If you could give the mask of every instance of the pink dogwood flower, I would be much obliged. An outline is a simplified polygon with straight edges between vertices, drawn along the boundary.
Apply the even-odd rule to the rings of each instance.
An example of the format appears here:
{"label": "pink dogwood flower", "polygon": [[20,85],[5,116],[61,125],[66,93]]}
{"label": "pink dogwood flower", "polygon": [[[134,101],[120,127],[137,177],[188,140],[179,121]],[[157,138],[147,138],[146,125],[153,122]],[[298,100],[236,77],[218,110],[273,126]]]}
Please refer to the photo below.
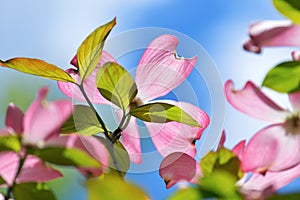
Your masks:
{"label": "pink dogwood flower", "polygon": [[271,122],[272,124],[262,129],[252,137],[246,146],[243,157],[242,167],[244,171],[253,171],[261,173],[265,173],[267,171],[278,171],[285,170],[299,164],[300,160],[299,154],[300,152],[300,125],[299,127],[300,96],[299,92],[289,94],[289,100],[294,110],[283,109],[269,98],[253,83],[249,81],[242,90],[237,90],[234,89],[232,80],[225,83],[225,89],[226,97],[229,103],[238,110],[248,115],[264,121]]}
{"label": "pink dogwood flower", "polygon": [[[35,156],[29,155],[26,159],[21,171],[16,180],[16,183],[29,182],[44,182],[61,177],[62,175],[60,172],[54,169],[47,165],[41,160]],[[19,162],[21,158],[18,154],[14,152],[7,151],[5,152],[1,152],[0,155],[0,175],[5,181],[7,186],[11,186],[12,185],[17,172]]]}
{"label": "pink dogwood flower", "polygon": [[245,50],[250,51],[256,53],[260,53],[262,47],[267,46],[265,47],[280,46],[300,46],[300,41],[299,37],[300,33],[300,26],[294,24],[290,21],[286,20],[266,20],[264,21],[258,21],[251,24],[249,28],[249,33],[250,39],[245,42],[243,46]]}
{"label": "pink dogwood flower", "polygon": [[[274,171],[268,171],[263,175],[260,173],[255,172],[249,173],[247,171],[243,171],[244,175],[241,179],[236,182],[236,185],[245,198],[246,199],[264,199],[272,195],[279,189],[285,186],[297,178],[300,174],[300,164],[285,170],[273,172]],[[177,183],[183,181],[198,184],[200,179],[203,175],[201,170],[200,165],[195,159],[188,155],[180,152],[176,152],[171,154],[164,158],[160,166],[160,175],[164,180],[168,189]],[[241,162],[245,161],[244,153],[246,148],[246,142],[247,141],[243,140],[236,145],[231,151],[238,157]],[[222,148],[225,140],[225,132],[223,132],[222,137],[217,148]],[[255,158],[260,160],[260,156],[265,156],[262,154],[258,154]]]}
{"label": "pink dogwood flower", "polygon": [[[135,80],[138,90],[138,94],[132,102],[139,106],[165,95],[183,82],[191,72],[197,60],[196,56],[190,59],[182,58],[178,58],[175,52],[178,41],[176,37],[171,35],[162,35],[152,41],[143,54],[136,70]],[[165,156],[175,151],[185,152],[191,156],[195,156],[195,147],[194,142],[199,139],[202,133],[209,123],[209,117],[204,111],[188,103],[182,102],[168,101],[166,102],[180,107],[194,118],[201,124],[202,128],[197,128],[175,122],[170,122],[163,124],[145,122],[147,128],[155,146],[162,155]],[[120,140],[129,153],[131,161],[137,163],[141,163],[141,154],[140,137],[135,117],[131,117],[129,124],[123,131]],[[84,82],[83,85],[87,92],[93,103],[110,104],[99,93],[96,87],[96,82],[95,78],[99,67],[109,61],[115,61],[107,52],[103,51],[103,54],[98,66]],[[71,83],[58,82],[58,86],[63,93],[68,96],[83,101],[83,97],[77,86]],[[77,70],[71,69],[67,69],[71,76],[80,82],[80,75]],[[77,68],[76,56],[71,63]]]}
{"label": "pink dogwood flower", "polygon": [[[55,147],[76,148],[84,151],[104,165],[98,169],[91,169],[85,168],[80,171],[97,175],[103,174],[103,170],[106,170],[109,162],[108,152],[102,143],[95,138],[80,136],[74,134],[69,136],[59,136],[61,126],[69,117],[72,113],[73,106],[71,102],[67,100],[60,100],[53,102],[47,102],[45,99],[49,89],[45,87],[39,90],[36,100],[32,103],[25,114],[18,107],[13,104],[8,105],[6,120],[6,128],[0,131],[0,136],[13,135],[17,135],[21,137],[22,147],[31,146],[35,148]],[[21,181],[29,179],[33,181],[48,180],[61,176],[59,172],[45,165],[43,161],[36,157],[29,155],[26,159],[19,178]],[[0,165],[0,175],[3,174],[6,179],[7,183],[11,183],[18,166],[20,157],[23,157],[26,150],[23,147],[19,154],[12,152],[2,152],[0,155],[0,160],[3,159]],[[32,170],[33,166],[36,170]]]}

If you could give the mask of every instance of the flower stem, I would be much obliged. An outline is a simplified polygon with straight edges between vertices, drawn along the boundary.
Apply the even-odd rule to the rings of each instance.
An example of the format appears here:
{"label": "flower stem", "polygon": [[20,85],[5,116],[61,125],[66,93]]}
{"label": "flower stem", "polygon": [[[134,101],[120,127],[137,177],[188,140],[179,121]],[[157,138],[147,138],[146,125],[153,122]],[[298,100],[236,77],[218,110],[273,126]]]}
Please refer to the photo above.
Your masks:
{"label": "flower stem", "polygon": [[19,161],[19,165],[17,171],[13,180],[13,184],[12,185],[8,187],[7,192],[5,196],[5,200],[9,200],[11,198],[11,194],[15,185],[16,185],[16,180],[18,176],[19,176],[21,171],[26,159],[27,155],[26,152],[23,158],[22,156]]}
{"label": "flower stem", "polygon": [[92,110],[93,110],[96,115],[97,119],[101,125],[104,131],[104,134],[106,138],[112,142],[112,140],[109,134],[110,134],[110,133],[106,127],[106,126],[100,115],[98,113],[89,99],[84,89],[82,84],[80,85],[78,85],[85,99],[89,105]]}

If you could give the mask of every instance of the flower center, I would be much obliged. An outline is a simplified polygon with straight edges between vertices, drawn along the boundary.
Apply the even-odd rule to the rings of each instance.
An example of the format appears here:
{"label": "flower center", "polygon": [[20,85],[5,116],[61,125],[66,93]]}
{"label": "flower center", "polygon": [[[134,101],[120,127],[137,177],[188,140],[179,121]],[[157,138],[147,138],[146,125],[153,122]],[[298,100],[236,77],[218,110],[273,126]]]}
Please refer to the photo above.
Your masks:
{"label": "flower center", "polygon": [[132,106],[141,106],[145,103],[138,97],[136,97],[132,100],[131,105]]}
{"label": "flower center", "polygon": [[295,113],[286,119],[285,124],[286,134],[289,135],[296,135],[300,134],[300,123],[299,112],[297,112]]}

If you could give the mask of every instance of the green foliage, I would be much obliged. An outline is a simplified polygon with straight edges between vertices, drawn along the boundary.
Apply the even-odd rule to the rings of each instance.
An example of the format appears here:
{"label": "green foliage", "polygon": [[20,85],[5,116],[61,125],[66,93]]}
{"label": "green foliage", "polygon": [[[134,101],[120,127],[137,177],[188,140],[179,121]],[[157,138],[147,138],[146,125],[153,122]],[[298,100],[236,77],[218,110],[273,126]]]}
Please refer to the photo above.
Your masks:
{"label": "green foliage", "polygon": [[116,63],[110,62],[99,68],[99,70],[97,76],[97,87],[102,96],[119,107],[123,110],[125,111],[127,109],[131,102],[133,100],[137,93],[137,87],[134,81],[129,73],[121,66]]}
{"label": "green foliage", "polygon": [[188,188],[180,189],[173,194],[169,199],[170,200],[201,200],[202,198],[202,196],[200,190],[198,188],[190,187]]}
{"label": "green foliage", "polygon": [[18,136],[10,135],[8,136],[0,136],[0,151],[12,151],[19,152],[21,149],[21,144],[19,139]]}
{"label": "green foliage", "polygon": [[281,63],[270,70],[267,74],[262,84],[262,85],[272,89],[279,92],[285,93],[289,93],[294,92],[300,90],[300,62],[296,61],[288,61],[290,62],[285,62]]}
{"label": "green foliage", "polygon": [[300,1],[298,0],[273,0],[273,3],[276,8],[281,14],[285,16],[291,20],[296,24],[300,24]]}
{"label": "green foliage", "polygon": [[37,149],[28,149],[28,153],[31,154],[35,155],[39,157],[43,160],[54,164],[69,166],[88,167],[99,167],[102,165],[101,164],[85,152],[81,150],[73,148],[53,147],[47,147],[49,148]]}
{"label": "green foliage", "polygon": [[124,177],[130,166],[130,160],[129,155],[127,151],[122,144],[118,141],[116,141],[113,145],[109,140],[102,138],[99,137],[98,139],[102,141],[102,142],[108,150],[110,154],[110,159],[109,164],[110,170],[110,174],[121,175]]}
{"label": "green foliage", "polygon": [[240,166],[240,162],[239,160],[234,153],[229,150],[225,148],[222,148],[218,150],[220,151],[215,152],[211,151],[201,160],[200,165],[204,176],[208,176],[212,175],[215,171],[223,171],[228,173],[232,175],[235,179],[235,181],[239,180],[243,175],[243,173]]}
{"label": "green foliage", "polygon": [[165,103],[151,103],[136,107],[131,110],[130,109],[130,114],[144,121],[149,122],[164,123],[172,121],[174,121],[178,122],[192,126],[201,127],[201,125],[194,119],[188,114],[180,108],[174,105],[169,104]]}
{"label": "green foliage", "polygon": [[0,176],[0,185],[4,184],[5,183],[7,182]]}
{"label": "green foliage", "polygon": [[16,184],[13,189],[14,199],[17,200],[31,200],[35,199],[50,200],[55,200],[56,198],[53,193],[48,187],[46,184],[42,183],[38,183],[28,182],[30,183],[26,183]]}
{"label": "green foliage", "polygon": [[84,184],[87,188],[88,192],[88,200],[121,200],[119,199],[126,200],[143,200],[147,199],[146,194],[141,189],[134,185],[130,183],[124,181],[124,180],[117,176],[112,176],[107,175],[102,178],[103,179],[94,180],[96,179],[90,180],[89,180]]}
{"label": "green foliage", "polygon": [[81,80],[84,81],[91,73],[96,67],[100,60],[102,55],[102,51],[104,44],[104,42],[110,32],[116,23],[116,19],[113,19],[112,21],[104,25],[99,27],[90,34],[82,43],[78,49],[77,54],[77,58],[80,76],[81,76]]}
{"label": "green foliage", "polygon": [[83,105],[75,105],[74,108],[73,113],[70,117],[63,125],[61,129],[61,133],[77,133],[81,135],[94,135],[96,134],[104,131],[95,114],[91,107]]}
{"label": "green foliage", "polygon": [[236,184],[236,177],[232,175],[232,174],[225,171],[214,171],[213,173],[208,176],[204,176],[204,177],[200,179],[200,185],[201,189],[200,189],[203,196],[208,198],[211,197],[216,197],[217,199],[228,200],[241,200],[243,199],[239,192],[238,193],[238,189],[235,184]]}
{"label": "green foliage", "polygon": [[17,70],[21,72],[38,76],[54,80],[62,81],[67,82],[75,82],[73,78],[66,72],[54,65],[48,63],[44,61],[38,59],[26,58],[15,58],[5,61],[1,61],[0,59],[0,64],[1,66],[11,68]]}
{"label": "green foliage", "polygon": [[300,193],[297,193],[293,194],[277,194],[270,197],[265,200],[287,200],[285,199],[292,200],[299,200],[300,198]]}

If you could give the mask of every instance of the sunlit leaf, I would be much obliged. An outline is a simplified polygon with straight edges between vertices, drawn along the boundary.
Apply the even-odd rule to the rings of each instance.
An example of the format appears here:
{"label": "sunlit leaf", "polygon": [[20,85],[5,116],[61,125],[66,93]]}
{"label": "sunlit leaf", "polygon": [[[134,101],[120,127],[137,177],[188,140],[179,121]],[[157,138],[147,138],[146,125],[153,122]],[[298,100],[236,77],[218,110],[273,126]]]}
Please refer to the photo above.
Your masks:
{"label": "sunlit leaf", "polygon": [[38,76],[54,80],[62,81],[67,82],[71,82],[75,83],[74,79],[66,72],[54,65],[48,63],[44,61],[38,59],[28,58],[14,58],[6,61],[1,61],[0,59],[0,64],[1,66],[11,68],[17,70],[21,72]]}
{"label": "sunlit leaf", "polygon": [[187,124],[192,126],[196,126],[200,127],[201,125],[194,119],[188,114],[180,108],[174,105],[169,104],[165,103],[151,103],[136,107],[131,110],[130,109],[130,114],[142,120],[147,122],[164,123],[172,121],[181,122],[179,123]]}
{"label": "sunlit leaf", "polygon": [[273,3],[277,10],[282,14],[291,20],[296,24],[300,24],[300,1],[298,0],[273,0]]}
{"label": "sunlit leaf", "polygon": [[215,152],[211,151],[201,160],[200,165],[204,176],[208,176],[212,174],[213,172],[218,171],[225,171],[233,176],[236,180],[236,181],[242,178],[243,174],[241,169],[241,165],[239,160],[234,153],[229,150],[225,148],[222,148],[218,150],[220,151]]}
{"label": "sunlit leaf", "polygon": [[110,154],[110,159],[109,163],[110,169],[110,174],[119,175],[125,176],[130,166],[130,160],[129,155],[127,151],[122,144],[118,141],[117,141],[113,144],[108,140],[99,137],[99,138],[108,150]]}
{"label": "sunlit leaf", "polygon": [[19,138],[16,136],[11,135],[7,136],[1,136],[0,139],[0,151],[12,151],[19,152],[21,150],[21,146]]}
{"label": "sunlit leaf", "polygon": [[28,153],[31,154],[35,155],[39,157],[43,160],[54,164],[69,166],[88,167],[100,167],[101,165],[100,163],[83,151],[78,149],[73,148],[53,147],[48,147],[50,148],[36,149],[32,149],[28,150]]}
{"label": "sunlit leaf", "polygon": [[95,68],[99,62],[101,58],[103,46],[104,46],[104,42],[111,30],[114,26],[116,23],[116,19],[113,19],[112,21],[104,25],[99,27],[90,34],[82,43],[78,49],[77,54],[77,59],[79,67],[79,71],[81,78],[83,82],[90,74]]}
{"label": "sunlit leaf", "polygon": [[169,199],[170,200],[201,200],[202,198],[202,196],[200,190],[197,188],[189,187],[191,188],[188,188],[180,189],[173,194]]}
{"label": "sunlit leaf", "polygon": [[16,184],[13,189],[13,193],[14,197],[15,200],[32,200],[36,199],[49,200],[55,200],[56,198],[53,192],[49,189],[47,185],[43,183],[37,183],[29,182],[31,183],[26,183]]}
{"label": "sunlit leaf", "polygon": [[300,90],[300,62],[296,61],[288,61],[290,62],[285,62],[281,63],[270,70],[267,74],[264,80],[262,85],[272,89],[279,92],[285,93],[289,93],[294,92]]}
{"label": "sunlit leaf", "polygon": [[95,114],[91,107],[83,105],[75,105],[74,108],[73,113],[70,117],[63,125],[61,129],[61,133],[78,133],[82,135],[93,135],[104,131]]}
{"label": "sunlit leaf", "polygon": [[87,186],[88,194],[88,200],[120,200],[120,199],[125,200],[146,200],[147,198],[145,192],[136,186],[128,182],[125,182],[124,180],[117,176],[111,176],[107,175],[102,179],[95,180],[90,180],[85,183],[86,188]]}
{"label": "sunlit leaf", "polygon": [[107,63],[102,67],[100,67],[97,76],[97,88],[104,98],[118,106],[125,111],[137,93],[137,87],[134,81],[129,73],[121,66],[116,63],[111,62]]}
{"label": "sunlit leaf", "polygon": [[205,176],[201,179],[200,180],[201,192],[204,198],[205,197],[215,197],[218,199],[230,200],[232,199],[237,200],[241,200],[243,199],[241,195],[239,194],[238,189],[236,186],[236,181],[235,177],[225,171],[216,171],[209,176]]}

